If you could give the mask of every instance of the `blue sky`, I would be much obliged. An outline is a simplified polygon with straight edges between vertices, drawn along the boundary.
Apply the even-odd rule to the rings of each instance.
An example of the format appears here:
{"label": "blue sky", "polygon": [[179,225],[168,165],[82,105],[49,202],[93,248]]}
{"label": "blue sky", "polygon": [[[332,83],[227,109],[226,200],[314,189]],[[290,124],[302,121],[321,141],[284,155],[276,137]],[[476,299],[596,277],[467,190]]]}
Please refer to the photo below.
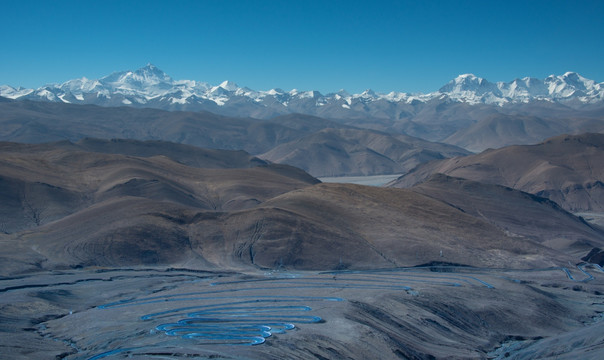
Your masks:
{"label": "blue sky", "polygon": [[418,92],[434,91],[458,74],[473,73],[492,81],[507,81],[526,76],[542,77],[572,71],[599,82],[604,81],[604,1],[494,1],[352,1],[251,1],[131,1],[52,1],[0,0],[0,83],[14,86],[35,87],[81,77],[98,78],[118,70],[134,70],[151,62],[176,79],[192,79],[216,84],[228,79],[257,90],[282,89],[318,90],[324,93],[345,89],[351,92],[360,92],[368,88],[381,92],[397,91]]}

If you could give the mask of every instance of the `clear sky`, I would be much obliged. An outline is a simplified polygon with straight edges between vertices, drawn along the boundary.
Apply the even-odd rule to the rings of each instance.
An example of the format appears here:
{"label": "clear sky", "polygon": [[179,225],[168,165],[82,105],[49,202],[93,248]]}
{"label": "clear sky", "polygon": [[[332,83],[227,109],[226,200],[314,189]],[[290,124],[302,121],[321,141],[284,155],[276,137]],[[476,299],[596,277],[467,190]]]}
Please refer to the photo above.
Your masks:
{"label": "clear sky", "polygon": [[319,90],[324,93],[345,89],[351,92],[360,92],[368,88],[378,91],[432,92],[459,74],[472,73],[491,81],[508,81],[525,76],[544,77],[572,70],[599,82],[604,81],[604,1],[509,0],[449,1],[368,1],[289,0],[275,1],[184,0],[162,1],[106,0],[52,1],[0,0],[0,83],[14,86],[35,87],[81,77],[96,79],[115,71],[137,69],[151,62],[176,79],[191,79],[217,84],[227,79],[256,90],[281,89]]}

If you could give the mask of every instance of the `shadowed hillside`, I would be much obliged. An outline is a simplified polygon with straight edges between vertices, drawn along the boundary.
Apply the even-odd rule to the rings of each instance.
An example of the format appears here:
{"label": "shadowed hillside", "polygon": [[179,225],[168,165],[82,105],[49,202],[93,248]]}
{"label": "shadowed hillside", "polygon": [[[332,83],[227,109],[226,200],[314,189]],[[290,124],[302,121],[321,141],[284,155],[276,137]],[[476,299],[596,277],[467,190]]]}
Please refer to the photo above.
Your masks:
{"label": "shadowed hillside", "polygon": [[555,137],[537,145],[513,146],[495,150],[488,150],[482,153],[462,158],[446,159],[421,165],[408,174],[403,176],[390,185],[394,187],[410,187],[436,173],[443,173],[448,175],[491,184],[497,184],[520,190],[553,200],[566,210],[573,211],[604,211],[604,134],[584,134],[582,135],[566,135]]}
{"label": "shadowed hillside", "polygon": [[156,140],[140,141],[128,139],[114,139],[108,140],[88,138],[84,138],[75,143],[64,142],[56,145],[63,146],[68,149],[72,147],[79,150],[102,153],[128,155],[141,157],[164,156],[176,162],[189,166],[201,168],[245,168],[263,165],[268,165],[268,162],[257,158],[242,150],[229,150],[209,149],[183,144],[173,143]]}
{"label": "shadowed hillside", "polygon": [[[370,130],[351,127],[332,120],[301,114],[289,114],[266,120],[222,116],[206,112],[172,112],[155,109],[140,109],[128,107],[106,107],[25,101],[11,101],[0,104],[0,141],[13,141],[31,143],[67,140],[75,143],[82,150],[105,152],[148,157],[160,153],[185,164],[199,167],[208,163],[195,164],[191,161],[200,157],[209,160],[213,156],[210,150],[190,151],[190,147],[183,146],[161,147],[159,140],[214,149],[244,150],[252,154],[263,154],[262,158],[303,168],[314,176],[353,175],[379,175],[405,172],[420,163],[435,159],[468,154],[465,150],[454,146],[431,142],[398,133],[391,135]],[[130,140],[114,140],[109,144],[89,138]],[[132,142],[132,139],[147,141],[144,143]]]}
{"label": "shadowed hillside", "polygon": [[292,140],[300,136],[297,131],[279,124],[245,118],[226,117],[207,112],[172,112],[154,109],[139,109],[124,107],[101,107],[90,105],[78,105],[24,101],[1,103],[0,129],[0,140],[34,143],[63,140],[77,141],[87,137],[108,139],[115,138],[124,138],[142,140],[162,140],[210,148],[238,150],[242,149],[252,153],[260,153],[266,151],[279,143]]}
{"label": "shadowed hillside", "polygon": [[567,119],[553,120],[546,120],[536,117],[498,114],[489,116],[466,128],[459,130],[442,141],[462,147],[471,151],[479,152],[489,148],[500,148],[505,146],[521,144],[533,144],[541,142],[543,139],[568,132]]}
{"label": "shadowed hillside", "polygon": [[[454,178],[441,174],[435,174],[425,181],[410,189],[442,201],[461,210],[465,213],[486,221],[501,229],[508,235],[528,239],[552,248],[581,257],[604,241],[604,234],[601,229],[593,227],[580,218],[573,215],[562,209],[554,202],[531,194],[498,185],[487,184],[459,178]],[[594,238],[600,241],[591,242]]]}
{"label": "shadowed hillside", "polygon": [[405,173],[421,163],[436,159],[467,155],[467,151],[450,145],[434,143],[404,135],[391,135],[377,131],[354,129],[325,129],[296,140],[278,146],[258,157],[275,162],[287,164],[302,168],[315,176],[333,176],[387,174]]}
{"label": "shadowed hillside", "polygon": [[[485,187],[467,197],[471,202],[456,205],[441,188],[424,186],[414,190],[371,187],[341,184],[321,184],[302,170],[284,165],[264,165],[249,167],[259,162],[243,152],[214,152],[210,164],[239,164],[246,168],[212,169],[187,166],[162,155],[144,157],[116,154],[120,152],[142,153],[148,143],[87,141],[82,143],[102,149],[104,153],[81,151],[82,144],[62,143],[34,145],[3,143],[0,149],[2,153],[2,211],[5,216],[4,235],[4,271],[9,273],[42,268],[48,269],[72,267],[144,265],[183,266],[202,269],[310,269],[314,270],[380,268],[413,266],[434,262],[443,262],[485,267],[548,267],[584,256],[595,247],[604,248],[600,232],[539,198],[519,194],[510,197],[509,190]],[[178,144],[158,143],[158,147],[176,159],[182,155]],[[527,210],[513,219],[503,216],[506,211],[517,207]],[[494,209],[478,204],[498,202],[508,206]],[[552,216],[560,222],[560,228],[549,227]],[[203,149],[190,149],[192,153],[205,154]],[[482,215],[470,209],[465,205],[476,206]]]}
{"label": "shadowed hillside", "polygon": [[205,203],[196,208],[177,203],[129,196],[107,199],[58,221],[17,234],[16,239],[46,258],[44,267],[121,266],[129,264],[168,264],[198,268],[238,269],[247,267],[301,269],[354,269],[411,266],[440,261],[484,267],[546,267],[572,259],[560,251],[555,251],[530,240],[507,235],[489,222],[474,217],[446,204],[411,191],[338,184],[322,184],[282,194],[255,207],[236,211],[212,211]]}
{"label": "shadowed hillside", "polygon": [[[154,151],[145,150],[150,144],[130,141],[116,141],[84,140],[77,145],[66,142],[34,145],[10,143],[0,143],[0,210],[3,216],[2,232],[13,232],[53,221],[107,199],[133,196],[161,201],[168,201],[192,207],[217,210],[252,206],[265,199],[295,188],[319,182],[298,169],[282,165],[268,165],[244,152],[207,150],[175,144],[156,142]],[[121,152],[151,155],[165,153],[175,159],[172,160],[165,156],[138,157],[118,154]],[[109,154],[81,150],[87,148],[100,148]],[[204,168],[187,166],[177,161],[187,162]],[[246,168],[237,170],[227,168]]]}

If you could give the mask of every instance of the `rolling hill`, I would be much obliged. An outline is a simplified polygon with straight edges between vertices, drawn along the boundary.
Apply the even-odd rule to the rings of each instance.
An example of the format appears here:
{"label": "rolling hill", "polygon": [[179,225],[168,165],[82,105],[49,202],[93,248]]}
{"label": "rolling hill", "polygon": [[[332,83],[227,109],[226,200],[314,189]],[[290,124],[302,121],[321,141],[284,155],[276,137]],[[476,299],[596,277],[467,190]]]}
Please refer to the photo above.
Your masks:
{"label": "rolling hill", "polygon": [[421,165],[389,185],[395,187],[410,187],[437,173],[442,173],[447,175],[490,184],[498,184],[550,199],[568,211],[591,211],[600,212],[604,211],[604,134],[583,134],[581,135],[564,135],[552,138],[534,146],[511,146],[495,150],[488,150],[478,154],[460,158],[441,160]]}
{"label": "rolling hill", "polygon": [[325,129],[318,131],[299,139],[279,145],[258,157],[274,162],[284,163],[301,168],[315,176],[345,176],[406,173],[419,164],[436,159],[468,155],[467,151],[450,145],[434,143],[404,135],[391,135],[377,131],[348,128],[346,129]]}
{"label": "rolling hill", "polygon": [[[159,140],[212,149],[243,150],[274,162],[283,163],[303,168],[314,176],[367,174],[374,175],[401,173],[422,162],[445,157],[467,154],[465,150],[449,145],[439,144],[400,134],[391,135],[371,130],[352,127],[330,120],[308,115],[290,114],[267,120],[227,117],[205,112],[184,112],[122,107],[113,108],[90,105],[79,105],[25,101],[0,102],[0,140],[33,143],[68,140],[75,143],[83,149],[104,152],[102,142],[89,139],[125,139],[114,140],[110,147],[117,153],[143,156],[166,151],[159,146]],[[139,144],[134,149],[128,140],[148,141],[145,146]],[[181,158],[190,148],[182,147],[170,150],[179,153]],[[210,150],[205,150],[204,158],[211,157]]]}
{"label": "rolling hill", "polygon": [[548,247],[581,257],[599,246],[599,241],[593,242],[588,239],[599,239],[604,240],[602,230],[585,222],[582,218],[575,216],[561,208],[554,202],[531,194],[499,185],[487,184],[459,178],[455,178],[439,173],[432,176],[425,181],[410,188],[414,191],[444,202],[462,211],[467,214],[486,221],[496,226],[510,236],[528,239]]}
{"label": "rolling hill", "polygon": [[[339,184],[322,184],[301,170],[285,165],[257,165],[257,160],[244,153],[216,152],[213,164],[243,164],[243,168],[202,168],[184,165],[162,155],[143,157],[119,154],[124,151],[124,143],[85,140],[104,150],[100,152],[83,151],[78,144],[59,143],[34,145],[5,143],[0,147],[2,176],[1,203],[5,221],[2,238],[4,273],[66,268],[146,265],[183,266],[194,269],[312,269],[317,270],[412,266],[435,262],[444,262],[483,267],[546,267],[573,261],[598,246],[604,247],[600,232],[559,209],[539,205],[543,199],[520,195],[510,207],[526,208],[526,212],[513,220],[503,219],[524,231],[506,228],[498,218],[500,213],[485,218],[451,203],[435,189],[422,191]],[[536,221],[553,215],[573,226],[547,229],[546,235],[557,235],[577,241],[549,242],[533,235],[549,225],[547,221]],[[178,154],[181,144],[157,143],[168,154]],[[491,196],[487,202],[505,199],[506,191],[481,191]],[[145,148],[148,143],[127,143],[129,148]]]}
{"label": "rolling hill", "polygon": [[[270,165],[244,152],[207,150],[170,143],[154,143],[155,152],[147,152],[148,143],[129,141],[102,141],[89,139],[77,144],[66,142],[46,144],[33,144],[0,143],[1,211],[3,215],[3,232],[12,232],[51,222],[101,201],[126,196],[134,196],[162,201],[170,201],[186,206],[217,210],[227,207],[245,207],[247,203],[254,204],[268,197],[318,181],[298,169],[282,165]],[[146,152],[151,157],[140,157],[119,154],[119,152]],[[105,153],[85,151],[86,147],[102,148]],[[172,156],[174,161],[163,155],[155,155],[160,151]],[[185,165],[181,162],[193,163],[196,167]],[[253,191],[253,196],[244,195]]]}

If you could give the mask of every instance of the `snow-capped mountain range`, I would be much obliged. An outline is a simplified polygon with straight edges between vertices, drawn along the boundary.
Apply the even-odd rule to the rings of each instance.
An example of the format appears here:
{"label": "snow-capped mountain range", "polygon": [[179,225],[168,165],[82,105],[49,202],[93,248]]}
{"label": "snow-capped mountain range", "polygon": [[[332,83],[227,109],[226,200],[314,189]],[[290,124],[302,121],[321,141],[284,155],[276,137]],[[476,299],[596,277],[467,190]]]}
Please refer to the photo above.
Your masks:
{"label": "snow-capped mountain range", "polygon": [[[360,94],[350,94],[345,91],[323,95],[317,91],[306,91],[273,89],[266,91],[257,91],[226,81],[216,86],[193,80],[175,80],[154,65],[149,64],[135,71],[116,72],[97,80],[92,80],[85,78],[70,80],[62,84],[53,84],[34,89],[16,88],[6,85],[0,86],[0,96],[12,99],[23,99],[80,104],[94,104],[104,106],[126,106],[149,107],[171,110],[205,110],[234,115],[265,117],[288,113],[297,112],[319,115],[330,115],[336,112],[369,112],[368,107],[375,108],[375,104],[380,103],[399,105],[425,103],[436,99],[471,104],[487,104],[501,106],[508,104],[525,103],[537,100],[573,105],[593,104],[604,101],[604,83],[597,83],[571,71],[559,76],[552,75],[542,80],[528,77],[507,82],[492,83],[482,78],[469,74],[461,75],[452,80],[437,91],[426,94],[414,94],[399,92],[380,94],[367,90]],[[330,111],[320,111],[328,107]]]}

